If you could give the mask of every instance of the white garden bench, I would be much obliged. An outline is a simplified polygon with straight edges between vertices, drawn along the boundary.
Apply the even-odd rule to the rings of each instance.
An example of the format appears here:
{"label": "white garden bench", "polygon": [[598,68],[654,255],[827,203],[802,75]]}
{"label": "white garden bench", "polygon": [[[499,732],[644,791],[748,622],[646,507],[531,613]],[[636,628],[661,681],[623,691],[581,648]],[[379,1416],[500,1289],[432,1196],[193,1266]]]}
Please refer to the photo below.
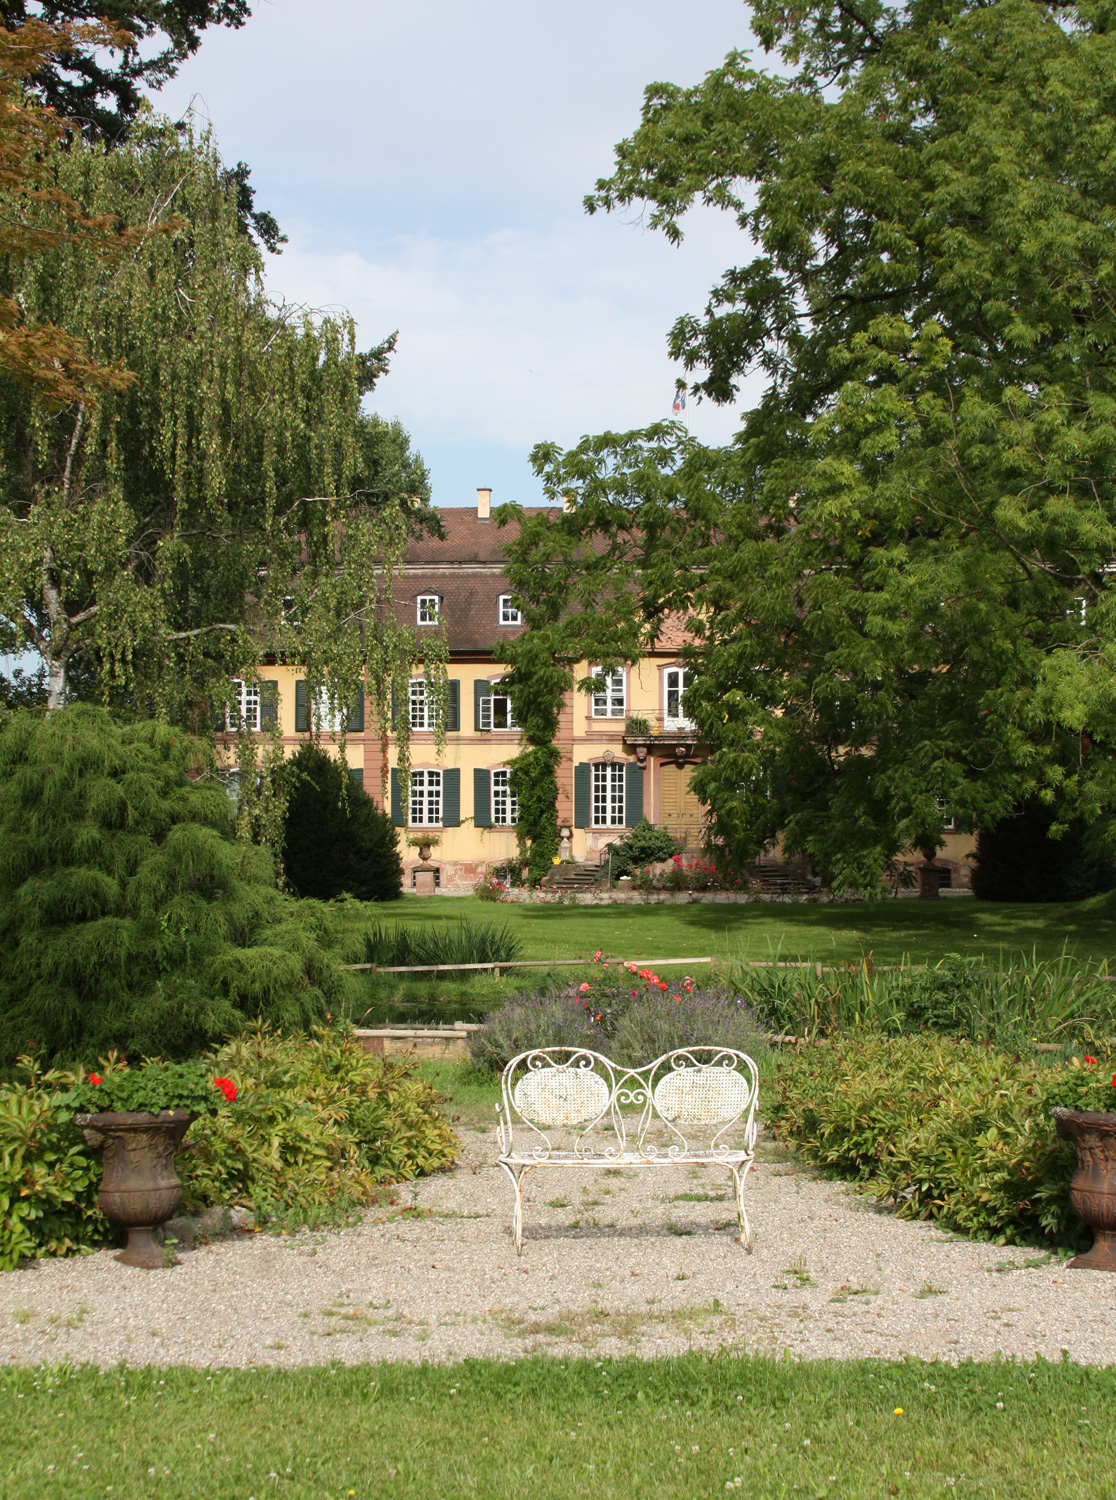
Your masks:
{"label": "white garden bench", "polygon": [[502,1102],[497,1107],[501,1165],[510,1177],[514,1192],[513,1231],[517,1252],[522,1253],[523,1227],[522,1179],[539,1166],[581,1168],[642,1168],[683,1164],[725,1167],[732,1173],[741,1244],[750,1252],[750,1230],[743,1200],[744,1181],[754,1161],[758,1072],[753,1059],[732,1048],[696,1047],[672,1051],[639,1068],[624,1068],[588,1048],[553,1047],[525,1051],[506,1064],[501,1081]]}

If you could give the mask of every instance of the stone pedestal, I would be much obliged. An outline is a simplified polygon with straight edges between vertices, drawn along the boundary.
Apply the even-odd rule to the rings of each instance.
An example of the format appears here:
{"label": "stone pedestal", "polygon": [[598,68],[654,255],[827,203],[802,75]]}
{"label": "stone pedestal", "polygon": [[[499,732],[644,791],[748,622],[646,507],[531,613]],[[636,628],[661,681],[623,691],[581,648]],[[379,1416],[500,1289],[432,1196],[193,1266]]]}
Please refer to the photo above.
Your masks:
{"label": "stone pedestal", "polygon": [[432,896],[436,893],[435,874],[434,867],[420,866],[414,870],[414,894],[424,896]]}
{"label": "stone pedestal", "polygon": [[567,826],[562,826],[559,831],[560,839],[558,851],[560,859],[565,860],[573,859],[571,828]]}

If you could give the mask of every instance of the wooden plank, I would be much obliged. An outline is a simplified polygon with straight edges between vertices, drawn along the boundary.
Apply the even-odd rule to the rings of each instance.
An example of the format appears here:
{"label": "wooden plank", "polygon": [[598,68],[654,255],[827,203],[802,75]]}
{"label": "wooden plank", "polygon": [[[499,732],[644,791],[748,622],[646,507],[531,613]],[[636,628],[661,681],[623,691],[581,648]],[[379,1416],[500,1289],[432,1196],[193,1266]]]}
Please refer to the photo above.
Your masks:
{"label": "wooden plank", "polygon": [[[498,970],[503,968],[576,966],[580,967],[592,965],[593,959],[568,959],[562,960],[507,961],[478,963],[386,967],[372,964],[356,964],[339,966],[348,971],[369,971],[386,974],[447,972],[456,971]],[[638,960],[639,967],[685,966],[699,964],[712,964],[715,960],[709,957]],[[608,964],[622,967],[628,961],[620,959],[609,959]]]}

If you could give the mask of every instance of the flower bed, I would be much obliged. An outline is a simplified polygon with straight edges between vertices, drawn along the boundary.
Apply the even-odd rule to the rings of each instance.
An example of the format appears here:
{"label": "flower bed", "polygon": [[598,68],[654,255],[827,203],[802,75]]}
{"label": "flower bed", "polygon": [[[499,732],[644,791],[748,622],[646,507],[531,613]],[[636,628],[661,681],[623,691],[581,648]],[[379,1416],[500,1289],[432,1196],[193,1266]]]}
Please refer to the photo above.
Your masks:
{"label": "flower bed", "polygon": [[69,1122],[78,1111],[188,1108],[199,1115],[179,1152],[178,1165],[187,1213],[216,1205],[240,1205],[253,1211],[258,1222],[315,1223],[342,1220],[373,1199],[379,1186],[445,1168],[452,1163],[457,1140],[439,1109],[440,1098],[405,1060],[373,1057],[346,1034],[320,1029],[311,1038],[282,1036],[260,1027],[199,1062],[129,1070],[108,1058],[100,1074],[39,1072],[25,1059],[21,1081],[0,1086],[0,1269],[12,1269],[24,1259],[63,1254],[106,1242],[110,1229],[95,1203],[101,1174],[100,1158]]}
{"label": "flower bed", "polygon": [[747,881],[742,882],[740,877],[723,870],[719,871],[714,863],[698,856],[687,859],[680,853],[675,853],[665,867],[660,865],[647,865],[634,870],[631,878],[633,890],[648,892],[681,892],[738,891],[747,889]]}
{"label": "flower bed", "polygon": [[601,968],[592,980],[533,992],[520,991],[484,1018],[484,1023],[469,1035],[470,1053],[476,1066],[499,1071],[518,1052],[546,1046],[583,1046],[601,1052],[625,1066],[639,1065],[678,1047],[720,1045],[740,1048],[754,1056],[767,1050],[755,1013],[745,1000],[724,988],[700,985],[690,976],[671,981],[635,964],[602,963],[599,951],[594,960]]}
{"label": "flower bed", "polygon": [[978,1044],[936,1036],[889,1038],[870,1032],[802,1046],[779,1064],[774,1094],[765,1111],[766,1122],[805,1157],[834,1175],[859,1181],[876,1199],[894,1206],[902,1218],[932,1218],[961,1233],[999,1243],[1040,1243],[1077,1248],[1089,1238],[1069,1207],[1069,1185],[1075,1169],[1075,1150],[1057,1136],[1050,1111],[1057,1105],[1075,1109],[1116,1110],[1116,1077],[1112,1066],[1088,1055],[1049,1069]]}

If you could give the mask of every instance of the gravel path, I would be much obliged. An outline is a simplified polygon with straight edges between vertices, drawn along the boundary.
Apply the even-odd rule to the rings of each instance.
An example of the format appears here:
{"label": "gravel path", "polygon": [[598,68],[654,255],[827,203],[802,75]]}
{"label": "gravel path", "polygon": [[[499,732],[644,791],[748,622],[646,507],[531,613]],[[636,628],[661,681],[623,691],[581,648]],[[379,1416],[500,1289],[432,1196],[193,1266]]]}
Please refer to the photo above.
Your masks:
{"label": "gravel path", "polygon": [[1116,1276],[1071,1270],[1035,1252],[977,1244],[874,1211],[837,1184],[818,1181],[767,1153],[748,1182],[755,1252],[748,1257],[736,1242],[727,1173],[681,1166],[637,1171],[538,1170],[527,1178],[526,1245],[518,1261],[510,1237],[511,1190],[497,1165],[494,1134],[466,1130],[458,1169],[401,1189],[397,1207],[370,1211],[359,1227],[339,1232],[247,1235],[185,1252],[175,1268],[149,1272],[119,1266],[109,1250],[82,1258],[39,1262],[0,1278],[0,1360],[246,1366],[392,1359],[441,1361],[481,1355],[511,1358],[528,1352],[661,1355],[699,1348],[789,1352],[802,1358],[913,1355],[926,1359],[1062,1356],[1084,1363],[1116,1363]]}

